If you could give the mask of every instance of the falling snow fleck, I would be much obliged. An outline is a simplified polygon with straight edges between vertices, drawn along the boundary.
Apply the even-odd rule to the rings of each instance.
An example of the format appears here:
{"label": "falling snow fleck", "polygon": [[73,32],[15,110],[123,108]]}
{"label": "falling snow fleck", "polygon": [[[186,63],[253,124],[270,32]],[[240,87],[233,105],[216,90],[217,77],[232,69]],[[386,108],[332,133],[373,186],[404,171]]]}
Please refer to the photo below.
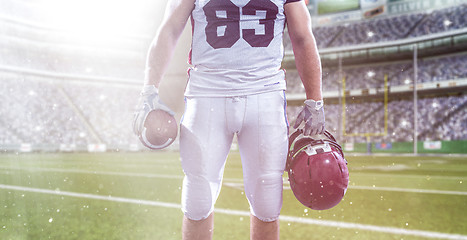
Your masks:
{"label": "falling snow fleck", "polygon": [[49,223],[52,223],[53,219],[54,218],[50,218],[49,221]]}

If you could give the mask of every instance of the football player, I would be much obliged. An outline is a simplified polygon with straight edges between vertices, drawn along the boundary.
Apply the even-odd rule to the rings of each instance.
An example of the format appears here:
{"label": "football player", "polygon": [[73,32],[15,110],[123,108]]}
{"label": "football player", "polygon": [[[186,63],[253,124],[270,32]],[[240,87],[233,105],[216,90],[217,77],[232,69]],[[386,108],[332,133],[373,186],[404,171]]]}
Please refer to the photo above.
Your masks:
{"label": "football player", "polygon": [[324,115],[321,85],[321,64],[312,30],[309,12],[303,0],[169,0],[163,22],[150,47],[146,64],[145,89],[158,87],[167,68],[177,42],[189,18],[192,24],[192,47],[189,58],[191,66],[185,93],[186,107],[180,126],[180,150],[182,167],[185,174],[182,191],[182,210],[184,214],[182,233],[182,239],[212,239],[214,205],[220,192],[225,163],[234,135],[237,136],[242,163],[245,191],[251,209],[250,228],[251,239],[279,239],[279,216],[282,205],[282,179],[288,151],[288,124],[285,111],[285,72],[280,69],[283,56],[282,40],[286,21],[295,56],[296,66],[306,91],[305,104],[297,119],[296,127],[305,122],[304,130],[306,134],[322,133],[324,129]]}

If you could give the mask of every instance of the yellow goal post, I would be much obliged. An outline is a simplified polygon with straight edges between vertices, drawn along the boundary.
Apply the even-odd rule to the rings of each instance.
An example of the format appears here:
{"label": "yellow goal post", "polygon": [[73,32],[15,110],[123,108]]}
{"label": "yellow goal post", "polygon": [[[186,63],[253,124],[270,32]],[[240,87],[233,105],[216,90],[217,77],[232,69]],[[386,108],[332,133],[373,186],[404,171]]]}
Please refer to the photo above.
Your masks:
{"label": "yellow goal post", "polygon": [[377,132],[355,133],[347,133],[346,130],[346,79],[344,76],[342,79],[342,87],[343,91],[342,100],[342,119],[343,135],[346,136],[361,136],[369,138],[369,137],[376,136],[386,136],[388,132],[388,76],[386,73],[384,76],[384,95],[383,99],[384,103],[384,131],[382,132]]}

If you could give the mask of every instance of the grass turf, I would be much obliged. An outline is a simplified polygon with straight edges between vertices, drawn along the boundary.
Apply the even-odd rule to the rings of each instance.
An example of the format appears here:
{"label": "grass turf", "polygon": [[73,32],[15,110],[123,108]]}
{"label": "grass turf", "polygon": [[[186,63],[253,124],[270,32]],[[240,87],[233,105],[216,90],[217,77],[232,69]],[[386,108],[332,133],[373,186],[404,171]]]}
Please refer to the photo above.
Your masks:
{"label": "grass turf", "polygon": [[[178,153],[168,152],[153,153],[57,154],[0,154],[0,184],[52,191],[58,194],[0,188],[1,219],[0,224],[0,239],[181,239],[180,229],[182,214],[177,207],[163,207],[137,203],[120,202],[103,199],[60,195],[60,192],[67,192],[180,204],[182,174]],[[434,157],[406,156],[347,156],[351,177],[350,187],[343,201],[332,209],[324,211],[314,211],[307,209],[298,203],[290,190],[285,190],[282,215],[298,218],[332,221],[413,230],[418,230],[463,235],[467,235],[467,194],[467,157],[438,156]],[[325,222],[313,225],[289,221],[281,221],[281,239],[427,239],[422,236],[364,230],[359,228],[330,226]],[[249,239],[249,215],[235,215],[219,213],[215,216],[215,239]],[[225,185],[215,207],[223,209],[248,211],[248,203],[240,186],[233,187]],[[232,152],[228,159],[224,182],[241,184],[242,172],[238,153]],[[430,193],[420,193],[403,189],[430,190]]]}

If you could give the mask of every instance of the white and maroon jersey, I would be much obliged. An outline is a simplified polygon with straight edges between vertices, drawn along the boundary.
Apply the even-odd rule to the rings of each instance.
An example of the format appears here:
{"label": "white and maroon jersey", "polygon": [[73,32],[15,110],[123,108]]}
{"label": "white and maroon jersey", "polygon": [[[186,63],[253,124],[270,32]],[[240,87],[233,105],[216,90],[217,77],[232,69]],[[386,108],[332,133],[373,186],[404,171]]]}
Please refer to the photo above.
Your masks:
{"label": "white and maroon jersey", "polygon": [[209,97],[246,95],[278,90],[285,90],[285,76],[284,71],[280,69],[283,56],[282,36],[285,24],[284,5],[291,2],[296,2],[301,0],[196,0],[194,9],[191,16],[193,32],[190,60],[189,80],[185,94],[187,96],[211,96]]}

